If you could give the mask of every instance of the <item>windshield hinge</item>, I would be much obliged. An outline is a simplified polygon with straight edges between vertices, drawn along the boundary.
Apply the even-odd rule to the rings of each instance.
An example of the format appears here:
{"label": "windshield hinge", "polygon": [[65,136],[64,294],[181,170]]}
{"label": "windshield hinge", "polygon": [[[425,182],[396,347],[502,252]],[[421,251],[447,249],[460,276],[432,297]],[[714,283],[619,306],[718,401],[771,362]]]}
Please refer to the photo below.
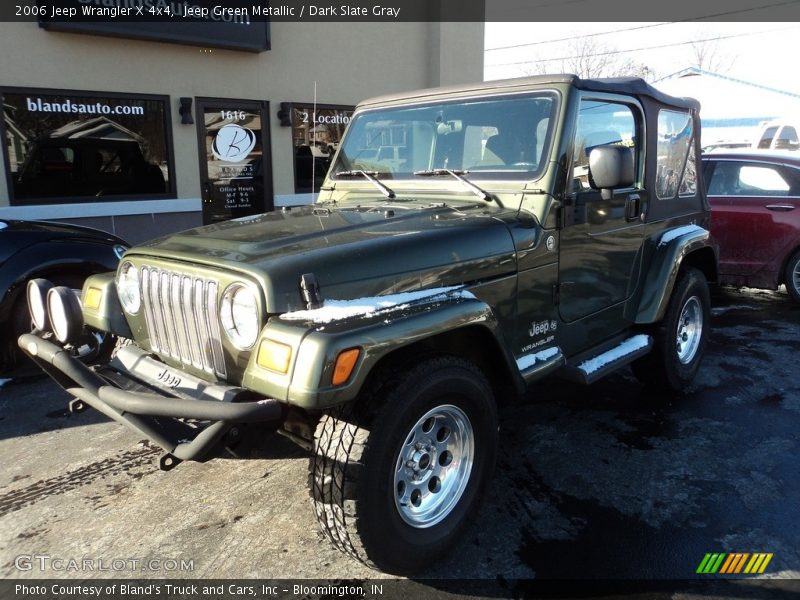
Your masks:
{"label": "windshield hinge", "polygon": [[556,230],[560,230],[564,228],[565,207],[563,203],[559,203],[561,204],[556,208]]}
{"label": "windshield hinge", "polygon": [[323,300],[318,281],[316,277],[313,273],[308,273],[301,275],[300,284],[301,295],[305,303],[308,310],[314,310],[323,306]]}

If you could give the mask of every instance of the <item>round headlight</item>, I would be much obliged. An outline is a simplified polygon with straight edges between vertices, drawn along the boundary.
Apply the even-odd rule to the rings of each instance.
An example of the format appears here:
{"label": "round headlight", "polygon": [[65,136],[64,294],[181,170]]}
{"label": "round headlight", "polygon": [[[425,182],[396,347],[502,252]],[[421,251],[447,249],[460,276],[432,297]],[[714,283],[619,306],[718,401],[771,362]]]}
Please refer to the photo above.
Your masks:
{"label": "round headlight", "polygon": [[121,266],[118,273],[117,282],[117,290],[120,301],[125,311],[131,314],[136,314],[139,310],[141,305],[140,280],[138,269],[131,263],[126,260]]}
{"label": "round headlight", "polygon": [[49,326],[49,322],[46,305],[46,297],[48,292],[54,285],[45,279],[33,279],[28,282],[26,292],[29,311],[34,327],[38,330],[43,332],[47,330]]}
{"label": "round headlight", "polygon": [[223,295],[220,310],[220,320],[224,331],[234,346],[240,350],[250,349],[254,344],[258,336],[259,330],[259,313],[256,295],[250,287],[240,283],[235,283],[228,286]]}
{"label": "round headlight", "polygon": [[47,294],[47,305],[49,320],[55,337],[61,344],[75,341],[83,331],[83,319],[80,302],[75,292],[69,288],[62,285],[49,290]]}

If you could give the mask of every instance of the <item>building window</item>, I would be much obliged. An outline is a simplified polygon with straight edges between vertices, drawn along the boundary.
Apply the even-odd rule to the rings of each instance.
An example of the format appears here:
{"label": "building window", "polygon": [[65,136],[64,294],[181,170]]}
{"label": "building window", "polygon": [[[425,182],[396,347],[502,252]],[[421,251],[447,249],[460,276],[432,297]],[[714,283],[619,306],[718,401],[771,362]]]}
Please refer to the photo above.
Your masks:
{"label": "building window", "polygon": [[42,90],[3,90],[3,127],[6,155],[6,173],[12,205],[50,204],[66,202],[175,197],[174,174],[167,97]]}
{"label": "building window", "polygon": [[352,116],[354,107],[350,106],[317,105],[315,110],[314,105],[292,104],[292,133],[294,148],[295,172],[295,193],[306,193],[318,191],[326,175],[344,132]]}

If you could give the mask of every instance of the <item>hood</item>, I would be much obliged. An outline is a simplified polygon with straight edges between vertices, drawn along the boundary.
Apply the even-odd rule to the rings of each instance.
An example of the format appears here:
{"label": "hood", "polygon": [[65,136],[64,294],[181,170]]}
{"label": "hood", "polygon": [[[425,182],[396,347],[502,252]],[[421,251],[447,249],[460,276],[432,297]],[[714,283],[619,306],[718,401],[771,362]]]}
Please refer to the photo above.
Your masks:
{"label": "hood", "polygon": [[455,209],[444,206],[426,207],[391,206],[387,205],[357,206],[331,209],[314,206],[274,212],[190,230],[132,249],[127,255],[146,255],[241,272],[259,283],[264,291],[268,313],[280,313],[304,308],[299,290],[299,278],[306,273],[315,274],[325,299],[348,299],[436,287],[474,283],[513,273],[516,267],[513,243],[506,222],[515,218],[516,212],[482,204]]}
{"label": "hood", "polygon": [[128,247],[128,243],[113,235],[103,231],[86,227],[61,223],[42,221],[28,221],[0,219],[0,264],[17,252],[27,247],[38,243],[54,241],[70,241],[96,242],[108,244],[119,244]]}

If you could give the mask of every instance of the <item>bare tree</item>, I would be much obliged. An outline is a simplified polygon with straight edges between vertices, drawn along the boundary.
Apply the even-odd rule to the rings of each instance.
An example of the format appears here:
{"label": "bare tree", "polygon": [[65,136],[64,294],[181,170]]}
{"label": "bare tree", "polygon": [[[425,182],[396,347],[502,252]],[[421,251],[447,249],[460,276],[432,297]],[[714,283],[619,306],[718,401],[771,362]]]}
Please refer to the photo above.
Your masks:
{"label": "bare tree", "polygon": [[736,55],[727,54],[720,49],[718,39],[693,42],[690,44],[691,52],[691,66],[710,72],[723,73],[730,71],[737,59]]}
{"label": "bare tree", "polygon": [[655,79],[655,72],[647,66],[628,58],[622,58],[618,50],[614,47],[600,42],[594,37],[584,37],[576,36],[561,48],[553,51],[564,56],[551,60],[544,59],[536,62],[533,69],[527,69],[527,74],[540,74],[558,72],[573,73],[583,78],[591,78],[633,76],[649,79]]}

